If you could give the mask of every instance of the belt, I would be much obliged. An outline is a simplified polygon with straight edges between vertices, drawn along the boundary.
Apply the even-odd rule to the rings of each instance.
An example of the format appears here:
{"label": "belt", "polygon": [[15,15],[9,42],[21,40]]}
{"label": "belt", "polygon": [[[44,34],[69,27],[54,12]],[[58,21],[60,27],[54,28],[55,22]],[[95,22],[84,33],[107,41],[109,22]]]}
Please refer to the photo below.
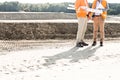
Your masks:
{"label": "belt", "polygon": [[95,17],[101,17],[101,15],[95,15]]}

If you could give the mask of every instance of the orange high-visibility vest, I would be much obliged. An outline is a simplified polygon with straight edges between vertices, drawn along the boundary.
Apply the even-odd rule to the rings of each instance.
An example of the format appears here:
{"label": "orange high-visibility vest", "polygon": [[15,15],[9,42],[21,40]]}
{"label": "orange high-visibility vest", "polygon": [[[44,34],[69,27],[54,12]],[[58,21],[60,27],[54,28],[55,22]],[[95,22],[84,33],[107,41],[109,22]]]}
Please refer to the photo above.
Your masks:
{"label": "orange high-visibility vest", "polygon": [[[107,6],[107,1],[106,0],[102,0],[101,4],[102,4],[105,9]],[[101,15],[104,20],[107,16],[107,11],[103,11],[103,13]],[[92,8],[95,9],[96,7],[97,1],[99,0],[94,0],[93,5],[92,3]]]}
{"label": "orange high-visibility vest", "polygon": [[85,10],[80,8],[79,12],[78,10],[81,5],[82,6],[88,6],[88,4],[87,0],[86,1],[84,0],[76,0],[75,4],[75,8],[77,17],[86,17],[87,13]]}

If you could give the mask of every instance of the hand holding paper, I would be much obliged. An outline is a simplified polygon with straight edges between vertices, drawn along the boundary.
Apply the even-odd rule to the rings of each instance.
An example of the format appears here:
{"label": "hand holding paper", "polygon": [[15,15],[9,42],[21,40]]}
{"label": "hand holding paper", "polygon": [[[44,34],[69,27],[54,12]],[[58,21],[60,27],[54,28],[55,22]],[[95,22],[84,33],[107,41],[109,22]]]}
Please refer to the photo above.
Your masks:
{"label": "hand holding paper", "polygon": [[[100,13],[100,14],[104,11],[102,9],[98,10],[100,9],[95,9],[89,8],[85,6],[81,6],[79,7],[77,12],[81,11],[80,10],[80,8],[86,10],[88,12]],[[74,6],[70,5],[68,5],[70,6],[66,8],[68,9],[75,10]]]}
{"label": "hand holding paper", "polygon": [[91,12],[100,13],[100,15],[103,11],[102,10],[89,8],[85,6],[81,6],[80,8],[81,8],[87,11],[87,12]]}

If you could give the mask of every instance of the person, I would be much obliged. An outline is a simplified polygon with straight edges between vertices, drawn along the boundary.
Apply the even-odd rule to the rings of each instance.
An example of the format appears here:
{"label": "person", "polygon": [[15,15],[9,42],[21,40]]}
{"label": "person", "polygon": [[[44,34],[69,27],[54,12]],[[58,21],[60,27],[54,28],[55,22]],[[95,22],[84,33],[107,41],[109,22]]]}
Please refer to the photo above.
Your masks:
{"label": "person", "polygon": [[88,2],[87,0],[76,0],[75,2],[75,6],[76,14],[78,21],[78,29],[76,39],[76,47],[79,47],[88,46],[88,44],[84,42],[84,37],[87,27],[87,23],[88,19],[87,16],[88,12],[84,9],[80,7],[84,7],[82,6],[87,7],[89,7]]}
{"label": "person", "polygon": [[92,5],[92,9],[102,10],[102,13],[96,13],[98,12],[92,13],[91,13],[88,15],[92,17],[93,15],[93,20],[92,18],[93,22],[93,41],[92,46],[94,46],[98,43],[96,42],[97,40],[98,29],[101,29],[99,30],[100,32],[100,46],[103,46],[104,36],[104,28],[105,20],[107,16],[107,11],[109,8],[109,6],[106,0],[94,0]]}

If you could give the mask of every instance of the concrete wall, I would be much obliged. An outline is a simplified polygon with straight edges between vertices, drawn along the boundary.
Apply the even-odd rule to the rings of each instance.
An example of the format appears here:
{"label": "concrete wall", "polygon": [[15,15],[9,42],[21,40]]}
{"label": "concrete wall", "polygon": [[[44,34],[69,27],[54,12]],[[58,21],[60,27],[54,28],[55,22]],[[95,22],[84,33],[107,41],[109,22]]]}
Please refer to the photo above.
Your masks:
{"label": "concrete wall", "polygon": [[43,20],[56,19],[76,19],[76,17],[75,13],[67,13],[53,12],[0,12],[0,20]]}
{"label": "concrete wall", "polygon": [[[31,20],[25,21],[27,20],[21,21],[17,20],[13,21],[9,20],[11,21],[2,20],[1,22],[0,20],[0,40],[20,40],[25,39],[29,40],[44,39],[74,39],[76,37],[77,29],[77,20],[64,20],[66,21],[60,20],[37,20],[29,21]],[[106,22],[105,27],[105,31],[106,37],[120,37],[120,22]],[[92,37],[92,33],[93,29],[92,26],[92,22],[89,22],[88,25],[87,31],[85,37],[86,38],[91,39]]]}

